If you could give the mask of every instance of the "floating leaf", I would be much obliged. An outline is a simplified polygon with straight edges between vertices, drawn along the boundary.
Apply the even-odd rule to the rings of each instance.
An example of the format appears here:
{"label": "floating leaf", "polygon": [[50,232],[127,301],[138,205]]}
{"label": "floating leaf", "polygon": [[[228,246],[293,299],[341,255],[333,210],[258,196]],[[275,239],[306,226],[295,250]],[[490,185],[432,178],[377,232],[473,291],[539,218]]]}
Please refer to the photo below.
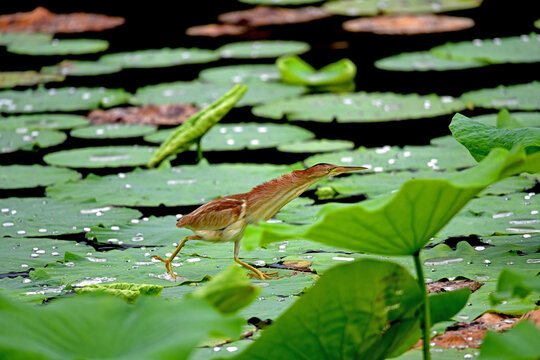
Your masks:
{"label": "floating leaf", "polygon": [[[116,204],[123,204],[133,206],[157,206],[161,204],[168,206],[191,205],[201,204],[217,197],[249,191],[253,187],[292,170],[294,166],[251,164],[215,164],[211,166],[207,164],[202,163],[198,165],[189,165],[177,167],[170,169],[136,170],[130,173],[100,177],[90,176],[80,181],[47,188],[48,195],[57,198],[89,199],[93,198]],[[240,173],[242,177],[242,182],[237,180]],[[219,181],[216,181],[216,174],[219,174]]]}
{"label": "floating leaf", "polygon": [[100,224],[108,226],[122,224],[142,215],[137,210],[131,209],[111,207],[104,203],[82,202],[67,200],[61,200],[45,198],[7,198],[2,200],[2,207],[9,210],[0,213],[1,224],[0,233],[1,237],[49,236],[54,235],[78,233],[82,232],[84,227],[89,227]]}
{"label": "floating leaf", "polygon": [[36,130],[30,131],[26,128],[19,128],[21,129],[9,130],[0,130],[0,153],[8,153],[20,150],[31,151],[36,148],[45,148],[54,146],[63,143],[67,137],[63,132],[48,130]]}
{"label": "floating leaf", "polygon": [[114,146],[94,147],[66,150],[50,153],[44,156],[43,160],[48,164],[58,166],[63,166],[77,168],[92,168],[127,167],[140,166],[146,164],[152,156],[156,148],[147,146],[133,146]]}
{"label": "floating leaf", "polygon": [[8,45],[13,43],[36,42],[48,42],[52,39],[52,35],[41,33],[17,32],[12,33],[0,32],[0,45]]}
{"label": "floating leaf", "polygon": [[34,164],[35,165],[14,165],[0,166],[0,189],[14,189],[31,188],[39,186],[45,186],[77,180],[81,178],[81,175],[77,172],[73,170],[46,166]]}
{"label": "floating leaf", "polygon": [[252,27],[256,27],[270,25],[289,24],[302,23],[329,17],[330,14],[318,7],[311,6],[300,8],[281,8],[274,6],[276,1],[272,1],[272,6],[260,6],[250,9],[223,13],[218,16],[219,21],[227,23],[246,25]]}
{"label": "floating leaf", "polygon": [[7,46],[7,51],[14,53],[26,55],[55,55],[82,54],[95,53],[104,51],[109,47],[109,43],[105,40],[91,39],[54,39],[49,42],[25,43],[12,43]]}
{"label": "floating leaf", "polygon": [[[511,112],[510,115],[513,119],[517,120],[523,127],[540,127],[540,112]],[[479,122],[483,124],[493,126],[497,126],[498,113],[493,114],[489,114],[471,117],[471,121],[472,120]]]}
{"label": "floating leaf", "polygon": [[25,128],[31,130],[46,130],[48,129],[53,130],[68,129],[88,125],[88,121],[83,116],[67,114],[39,114],[35,115],[14,116],[5,118],[0,118],[0,129],[9,129],[11,130]]}
{"label": "floating leaf", "polygon": [[149,125],[125,124],[106,124],[102,125],[97,125],[75,129],[70,132],[70,136],[78,138],[95,139],[124,138],[140,137],[154,133],[157,129],[153,126]]}
{"label": "floating leaf", "polygon": [[377,34],[394,35],[409,35],[439,33],[463,30],[474,26],[474,21],[468,18],[439,15],[425,14],[418,14],[416,15],[407,14],[403,15],[389,15],[361,18],[347,21],[342,25],[345,30],[351,32],[368,32]]}
{"label": "floating leaf", "polygon": [[485,157],[493,148],[504,148],[509,150],[516,145],[522,146],[528,154],[540,151],[540,129],[536,128],[501,129],[476,122],[460,114],[455,114],[450,125],[450,129],[455,139],[464,145],[478,162]]}
{"label": "floating leaf", "polygon": [[[143,87],[138,89],[134,97],[131,98],[130,103],[137,105],[156,104],[179,103],[189,103],[204,106],[216,100],[222,95],[230,89],[231,84],[211,84],[195,81],[191,82],[178,82],[155,85]],[[250,105],[254,105],[296,96],[303,94],[305,91],[305,87],[289,85],[278,83],[250,83],[248,91],[245,95],[237,104],[238,107]]]}
{"label": "floating leaf", "polygon": [[392,0],[388,1],[376,0],[342,0],[340,1],[327,1],[322,8],[331,13],[336,14],[350,16],[360,16],[375,15],[381,12],[386,14],[403,13],[433,13],[450,11],[467,9],[481,6],[482,0],[418,0],[412,1]]}
{"label": "floating leaf", "polygon": [[299,141],[292,143],[281,144],[277,147],[279,151],[283,152],[302,153],[334,152],[336,151],[352,149],[354,147],[354,143],[350,141],[342,140],[315,139],[310,141]]}
{"label": "floating leaf", "polygon": [[392,71],[442,71],[468,69],[486,66],[487,64],[481,61],[471,60],[463,61],[439,57],[428,51],[421,51],[419,52],[413,52],[403,53],[384,58],[376,61],[375,66],[380,69]]}
{"label": "floating leaf", "polygon": [[10,88],[18,86],[28,86],[50,82],[60,82],[64,80],[64,75],[48,74],[41,73],[34,71],[13,71],[11,72],[0,72],[0,88]]}
{"label": "floating leaf", "polygon": [[54,88],[50,89],[40,88],[36,90],[16,91],[10,90],[0,91],[0,113],[21,113],[82,110],[102,107],[110,107],[127,102],[129,94],[120,89],[88,88],[80,87],[82,88]]}
{"label": "floating leaf", "polygon": [[[307,130],[296,126],[285,124],[261,123],[239,123],[237,124],[223,124],[217,125],[210,129],[202,139],[201,143],[201,147],[207,151],[225,151],[232,150],[253,149],[272,148],[282,144],[288,143],[293,141],[312,138],[314,134]],[[159,131],[154,134],[145,137],[145,140],[154,143],[162,143],[174,130],[167,129]]]}
{"label": "floating leaf", "polygon": [[107,74],[115,73],[121,71],[122,68],[120,64],[115,64],[96,61],[87,61],[65,60],[55,65],[41,68],[41,72],[45,74],[57,74],[65,76],[89,76]]}
{"label": "floating leaf", "polygon": [[123,24],[125,20],[121,17],[115,17],[97,14],[85,13],[81,12],[66,14],[56,14],[43,7],[40,6],[30,12],[20,12],[13,14],[9,14],[0,16],[0,31],[17,33],[24,32],[40,32],[49,34],[60,33],[74,33],[90,31],[100,31],[116,27]]}
{"label": "floating leaf", "polygon": [[[211,305],[200,299],[185,299],[180,302],[167,301],[148,297],[142,298],[134,304],[128,304],[123,300],[114,297],[101,295],[100,297],[80,296],[62,299],[42,307],[18,304],[3,297],[0,301],[0,312],[5,326],[1,331],[0,342],[1,354],[7,358],[30,358],[38,355],[42,359],[104,358],[108,357],[149,359],[153,358],[170,359],[186,359],[196,346],[211,334],[234,337],[239,334],[242,320],[232,316],[225,317],[217,312]],[[111,337],[119,340],[110,342]],[[90,333],[92,341],[88,342]]]}
{"label": "floating leaf", "polygon": [[99,60],[101,62],[118,65],[124,68],[147,68],[164,67],[188,64],[206,63],[219,59],[219,55],[215,52],[211,50],[192,48],[178,48],[176,49],[165,48],[161,49],[143,50],[131,52],[113,53],[102,56]]}
{"label": "floating leaf", "polygon": [[309,4],[319,2],[323,0],[239,0],[242,2],[251,4],[264,5],[269,5],[273,6],[280,5],[294,5]]}
{"label": "floating leaf", "polygon": [[478,107],[499,109],[504,108],[514,110],[536,110],[540,109],[540,103],[538,100],[540,97],[540,82],[533,81],[532,83],[506,86],[500,86],[496,88],[488,89],[483,89],[464,93],[461,98],[464,101]]}
{"label": "floating leaf", "polygon": [[164,104],[158,106],[150,105],[135,107],[122,107],[105,110],[94,110],[87,115],[92,124],[113,123],[142,124],[157,125],[178,125],[184,122],[190,116],[200,109],[196,107],[188,104]]}
{"label": "floating leaf", "polygon": [[430,50],[434,55],[441,57],[467,61],[478,61],[495,64],[506,63],[521,63],[540,62],[540,36],[533,33],[532,34],[513,37],[488,39],[468,41],[456,43],[449,43],[435,47]]}
{"label": "floating leaf", "polygon": [[201,36],[216,37],[228,35],[235,36],[243,34],[250,30],[248,27],[240,25],[226,24],[206,24],[208,25],[203,25],[193,26],[186,29],[186,34],[190,36]]}
{"label": "floating leaf", "polygon": [[258,64],[250,65],[234,65],[210,68],[204,70],[199,73],[199,78],[203,81],[216,84],[246,83],[250,84],[254,82],[272,82],[280,80],[280,75],[275,65]]}
{"label": "floating leaf", "polygon": [[480,354],[479,359],[484,360],[532,360],[540,358],[540,349],[538,346],[538,339],[540,339],[540,330],[530,321],[524,320],[515,325],[510,331],[502,334],[498,334],[492,331],[488,331],[483,341]]}
{"label": "floating leaf", "polygon": [[158,285],[146,284],[118,283],[114,283],[112,284],[97,284],[87,285],[83,287],[78,287],[74,288],[75,293],[79,294],[94,293],[102,293],[120,297],[131,303],[138,299],[140,295],[158,297],[164,287]]}
{"label": "floating leaf", "polygon": [[260,41],[251,41],[230,43],[222,46],[216,50],[223,58],[274,58],[282,55],[295,54],[301,54],[311,49],[308,43],[296,41],[264,40]]}
{"label": "floating leaf", "polygon": [[285,116],[288,120],[297,120],[330,122],[335,119],[339,122],[371,122],[390,121],[431,117],[452,113],[462,110],[465,106],[463,102],[448,96],[426,95],[422,96],[414,94],[403,95],[391,93],[368,93],[361,92],[348,94],[326,94],[306,95],[298,98],[276,101],[253,108],[252,112],[258,116],[275,119],[280,119]]}
{"label": "floating leaf", "polygon": [[317,71],[312,66],[295,55],[291,55],[278,58],[276,64],[281,76],[282,82],[296,85],[311,86],[334,85],[353,81],[356,75],[356,66],[350,59],[342,59],[326,66]]}

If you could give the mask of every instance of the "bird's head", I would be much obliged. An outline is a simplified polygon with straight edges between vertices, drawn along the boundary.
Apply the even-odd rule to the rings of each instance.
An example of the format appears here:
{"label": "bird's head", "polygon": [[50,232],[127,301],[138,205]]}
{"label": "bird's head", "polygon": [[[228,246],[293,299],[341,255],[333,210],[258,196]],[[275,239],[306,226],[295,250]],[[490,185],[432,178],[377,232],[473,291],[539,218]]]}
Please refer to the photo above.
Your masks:
{"label": "bird's head", "polygon": [[325,163],[319,163],[308,168],[304,171],[307,176],[320,179],[325,178],[336,176],[346,172],[356,171],[368,169],[364,167],[341,166]]}

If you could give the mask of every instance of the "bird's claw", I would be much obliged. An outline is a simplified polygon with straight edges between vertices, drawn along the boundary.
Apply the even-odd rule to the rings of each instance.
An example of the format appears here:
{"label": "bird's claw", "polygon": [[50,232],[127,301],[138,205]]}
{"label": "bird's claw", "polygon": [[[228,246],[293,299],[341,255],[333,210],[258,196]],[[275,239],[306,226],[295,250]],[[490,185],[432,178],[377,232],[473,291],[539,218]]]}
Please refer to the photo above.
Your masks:
{"label": "bird's claw", "polygon": [[167,270],[174,280],[179,276],[175,274],[172,270],[171,260],[169,259],[164,259],[158,256],[154,255],[155,256],[151,256],[155,259],[164,262]]}

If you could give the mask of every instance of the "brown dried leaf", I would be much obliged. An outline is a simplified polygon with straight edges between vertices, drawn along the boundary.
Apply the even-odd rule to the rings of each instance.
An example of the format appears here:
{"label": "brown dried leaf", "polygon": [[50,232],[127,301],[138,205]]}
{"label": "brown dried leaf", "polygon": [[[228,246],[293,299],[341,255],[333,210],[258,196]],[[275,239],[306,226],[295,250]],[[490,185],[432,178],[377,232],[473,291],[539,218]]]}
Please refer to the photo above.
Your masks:
{"label": "brown dried leaf", "polygon": [[302,271],[311,271],[310,267],[311,267],[312,263],[311,261],[301,260],[286,260],[282,262],[283,266],[288,269]]}
{"label": "brown dried leaf", "polygon": [[191,27],[186,30],[186,34],[192,36],[201,36],[216,37],[229,35],[232,36],[240,35],[246,33],[249,29],[249,27],[239,25],[223,24],[209,24],[207,25],[203,25],[195,26]]}
{"label": "brown dried leaf", "polygon": [[485,284],[482,283],[467,279],[468,280],[444,281],[439,281],[426,284],[429,293],[435,293],[458,290],[465,287],[469,287],[472,293]]}
{"label": "brown dried leaf", "polygon": [[95,110],[86,115],[92,124],[113,123],[147,124],[154,125],[177,125],[183,123],[188,117],[197,112],[200,108],[187,104],[166,104],[162,105],[148,105],[137,107],[131,107],[115,108],[107,110]]}
{"label": "brown dried leaf", "polygon": [[320,8],[311,6],[312,7],[297,8],[295,9],[263,6],[258,6],[248,10],[235,11],[226,13],[219,15],[218,19],[222,22],[226,23],[256,27],[268,25],[290,24],[307,22],[324,18],[333,15]]}
{"label": "brown dried leaf", "polygon": [[530,320],[531,321],[539,328],[540,328],[540,309],[536,309],[528,312],[522,316],[521,320],[526,319]]}
{"label": "brown dried leaf", "polygon": [[0,32],[39,32],[52,34],[59,33],[76,33],[90,31],[100,31],[116,27],[122,25],[126,20],[121,17],[115,17],[97,14],[86,13],[80,12],[68,14],[55,14],[43,7],[38,7],[30,12],[21,12],[10,14],[0,16]]}
{"label": "brown dried leaf", "polygon": [[346,31],[353,32],[370,32],[378,34],[397,35],[408,35],[436,33],[455,31],[466,29],[474,26],[474,21],[468,18],[428,14],[419,14],[415,15],[409,14],[401,15],[388,15],[362,18],[350,20],[343,23],[343,27]]}

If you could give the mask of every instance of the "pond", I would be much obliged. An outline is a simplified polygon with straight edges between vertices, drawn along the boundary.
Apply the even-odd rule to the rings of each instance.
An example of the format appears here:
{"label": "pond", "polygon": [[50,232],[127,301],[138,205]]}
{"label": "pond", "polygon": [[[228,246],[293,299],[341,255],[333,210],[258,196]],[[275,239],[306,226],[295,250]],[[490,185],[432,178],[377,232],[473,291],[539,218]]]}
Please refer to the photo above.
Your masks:
{"label": "pond", "polygon": [[[81,11],[120,17],[107,19],[109,30],[66,33],[14,36],[1,31],[7,23],[0,18],[0,236],[0,312],[12,331],[0,344],[0,354],[28,356],[35,350],[46,358],[105,357],[210,359],[215,358],[336,358],[422,358],[422,339],[430,334],[433,359],[490,358],[496,352],[512,354],[511,336],[539,339],[540,332],[520,317],[537,308],[540,228],[537,151],[540,147],[540,63],[539,5],[532,2],[517,5],[486,1],[297,1],[297,5],[268,0],[271,6],[285,6],[277,14],[259,6],[254,17],[236,12],[254,8],[256,1],[183,4],[184,10],[166,3],[131,6],[101,2],[50,7],[57,15]],[[243,194],[265,182],[296,170],[320,171],[319,163],[366,168],[336,177],[326,175],[281,193],[293,200],[263,225],[247,227],[237,260],[257,269],[251,277],[234,265],[235,244],[229,242],[188,240],[168,270],[157,257],[169,258],[184,237],[194,235],[197,226],[177,228],[174,224],[204,203],[233,194]],[[446,25],[460,30],[406,35],[381,33]],[[1,15],[34,10],[40,3],[4,5]],[[32,13],[37,25],[44,27],[51,15],[43,8]],[[431,303],[431,332],[423,331],[418,319],[425,319],[429,308]],[[100,26],[97,17],[86,23],[82,17],[69,26]],[[539,355],[523,339],[524,359]],[[311,20],[292,24],[290,9]],[[425,18],[409,14],[411,7],[424,5]],[[32,327],[35,340],[27,349],[23,335]],[[232,31],[236,35],[202,36],[199,32]],[[86,293],[110,293],[116,297],[82,296]],[[278,199],[260,199],[261,209]],[[46,340],[51,328],[58,329],[54,340]],[[128,340],[112,345],[110,336]],[[259,271],[274,275],[258,280]],[[461,19],[430,16],[436,13]],[[91,332],[93,341],[81,341]]]}

